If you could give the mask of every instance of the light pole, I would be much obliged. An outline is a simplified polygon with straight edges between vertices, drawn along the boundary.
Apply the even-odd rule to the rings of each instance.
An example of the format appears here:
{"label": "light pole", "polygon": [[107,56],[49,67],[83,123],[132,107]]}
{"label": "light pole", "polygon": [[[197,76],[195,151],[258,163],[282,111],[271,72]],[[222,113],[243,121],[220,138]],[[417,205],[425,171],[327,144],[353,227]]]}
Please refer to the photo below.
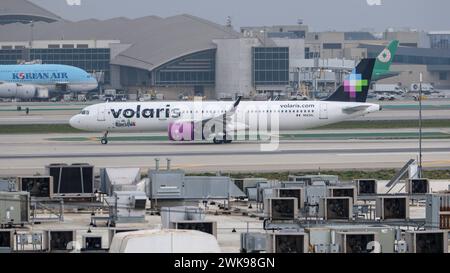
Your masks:
{"label": "light pole", "polygon": [[422,178],[422,87],[423,75],[424,74],[420,73],[419,92],[419,99],[418,97],[419,103],[419,165],[418,172],[419,178]]}
{"label": "light pole", "polygon": [[33,48],[34,34],[34,21],[30,21],[30,40],[29,45],[30,49]]}
{"label": "light pole", "polygon": [[315,49],[314,68],[315,73],[314,76],[314,82],[315,87],[314,87],[312,99],[315,100],[319,89],[319,79],[321,78],[322,68],[321,70],[320,60],[322,56],[321,55],[321,45],[320,43],[315,45]]}

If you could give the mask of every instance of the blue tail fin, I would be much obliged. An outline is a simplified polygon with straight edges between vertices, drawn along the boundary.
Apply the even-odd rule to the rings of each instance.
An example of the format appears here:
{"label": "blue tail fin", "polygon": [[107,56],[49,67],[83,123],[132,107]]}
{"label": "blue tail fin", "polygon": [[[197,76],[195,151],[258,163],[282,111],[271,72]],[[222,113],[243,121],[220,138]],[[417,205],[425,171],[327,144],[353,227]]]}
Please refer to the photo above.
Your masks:
{"label": "blue tail fin", "polygon": [[324,101],[328,101],[355,102],[366,102],[374,68],[375,63],[375,59],[363,59],[353,71],[339,88]]}

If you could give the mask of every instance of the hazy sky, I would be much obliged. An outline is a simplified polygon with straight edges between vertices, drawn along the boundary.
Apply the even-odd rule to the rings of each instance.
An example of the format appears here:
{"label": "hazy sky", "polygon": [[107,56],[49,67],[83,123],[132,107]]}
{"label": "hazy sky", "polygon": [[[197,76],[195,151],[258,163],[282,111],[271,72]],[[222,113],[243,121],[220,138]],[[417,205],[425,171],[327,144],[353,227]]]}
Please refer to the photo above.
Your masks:
{"label": "hazy sky", "polygon": [[[133,18],[149,15],[155,15],[165,17],[183,13],[195,15],[224,25],[228,15],[232,17],[233,26],[237,29],[242,26],[288,24],[295,24],[299,18],[303,19],[305,24],[309,25],[311,30],[356,30],[368,28],[378,31],[382,31],[389,27],[409,27],[424,30],[450,30],[450,0],[444,0],[219,0],[67,0],[31,0],[36,4],[40,5],[64,18],[75,21],[92,18],[103,19],[121,16]],[[381,1],[382,5],[369,6],[367,1]],[[73,2],[81,1],[81,6],[69,6],[66,1]]]}

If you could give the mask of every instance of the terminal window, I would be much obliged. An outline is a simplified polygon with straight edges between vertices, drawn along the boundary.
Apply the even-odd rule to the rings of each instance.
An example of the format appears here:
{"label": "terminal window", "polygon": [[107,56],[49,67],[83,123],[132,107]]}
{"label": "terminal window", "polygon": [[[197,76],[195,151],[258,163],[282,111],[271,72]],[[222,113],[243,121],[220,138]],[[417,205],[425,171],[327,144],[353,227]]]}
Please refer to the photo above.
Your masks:
{"label": "terminal window", "polygon": [[252,49],[253,63],[253,81],[254,85],[289,85],[289,47],[255,47]]}
{"label": "terminal window", "polygon": [[342,44],[340,43],[324,43],[323,45],[323,49],[340,49],[342,48]]}
{"label": "terminal window", "polygon": [[18,49],[4,49],[0,50],[0,64],[3,65],[17,64],[19,60],[21,60],[23,59],[22,50]]}
{"label": "terminal window", "polygon": [[110,83],[110,48],[73,48],[74,44],[70,44],[71,48],[37,49],[31,49],[31,59],[35,60],[37,59],[41,60],[46,64],[60,64],[78,67],[85,70],[90,73],[97,72],[104,72],[104,83]]}
{"label": "terminal window", "polygon": [[215,57],[216,49],[202,51],[181,57],[165,64],[155,69],[155,80],[154,84],[158,86],[161,85],[215,85]]}

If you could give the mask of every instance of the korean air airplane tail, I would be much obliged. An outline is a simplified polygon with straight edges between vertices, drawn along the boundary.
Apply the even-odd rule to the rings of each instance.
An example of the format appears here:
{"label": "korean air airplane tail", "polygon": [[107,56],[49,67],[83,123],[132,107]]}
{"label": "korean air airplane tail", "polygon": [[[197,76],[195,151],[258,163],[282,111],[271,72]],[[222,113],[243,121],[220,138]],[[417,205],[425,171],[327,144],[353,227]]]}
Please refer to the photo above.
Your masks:
{"label": "korean air airplane tail", "polygon": [[369,89],[374,69],[375,59],[363,59],[353,71],[339,88],[324,101],[354,102],[359,102],[363,103],[366,102]]}

